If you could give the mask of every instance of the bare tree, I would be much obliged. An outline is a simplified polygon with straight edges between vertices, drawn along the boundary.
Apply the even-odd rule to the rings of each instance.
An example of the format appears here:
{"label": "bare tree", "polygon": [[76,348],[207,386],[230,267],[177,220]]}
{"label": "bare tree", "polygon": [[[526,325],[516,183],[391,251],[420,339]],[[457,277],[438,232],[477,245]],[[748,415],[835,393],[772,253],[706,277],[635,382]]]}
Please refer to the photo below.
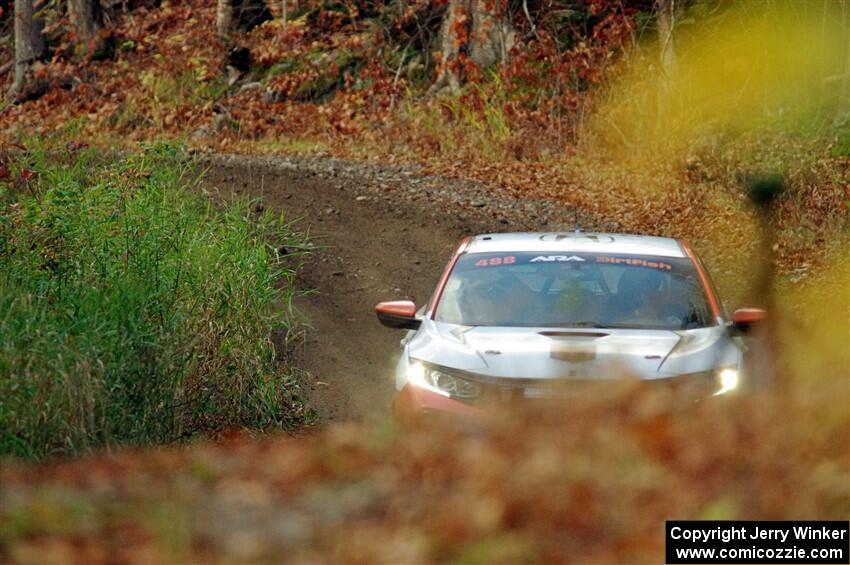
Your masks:
{"label": "bare tree", "polygon": [[458,89],[465,79],[463,63],[466,59],[481,69],[489,66],[507,61],[509,52],[515,42],[515,32],[507,17],[507,7],[501,10],[502,3],[485,0],[450,0],[446,13],[441,24],[440,41],[442,59],[440,72],[431,90],[447,87],[453,91]]}
{"label": "bare tree", "polygon": [[93,47],[97,40],[97,35],[99,30],[102,26],[102,17],[100,7],[99,0],[68,0],[67,4],[68,8],[68,14],[80,42],[85,45],[87,50]]}
{"label": "bare tree", "polygon": [[35,16],[33,0],[15,0],[14,11],[15,68],[14,82],[9,92],[9,96],[14,98],[20,95],[31,81],[31,65],[44,54],[44,43],[41,23]]}

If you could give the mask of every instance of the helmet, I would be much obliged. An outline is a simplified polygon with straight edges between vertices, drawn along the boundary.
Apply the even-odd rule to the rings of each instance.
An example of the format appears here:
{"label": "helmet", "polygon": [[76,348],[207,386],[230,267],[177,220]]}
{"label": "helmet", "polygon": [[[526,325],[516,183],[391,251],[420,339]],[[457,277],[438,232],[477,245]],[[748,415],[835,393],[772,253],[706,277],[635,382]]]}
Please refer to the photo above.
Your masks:
{"label": "helmet", "polygon": [[617,293],[619,301],[625,311],[629,312],[634,310],[654,298],[667,287],[667,277],[658,270],[646,268],[633,267],[625,269],[618,280]]}

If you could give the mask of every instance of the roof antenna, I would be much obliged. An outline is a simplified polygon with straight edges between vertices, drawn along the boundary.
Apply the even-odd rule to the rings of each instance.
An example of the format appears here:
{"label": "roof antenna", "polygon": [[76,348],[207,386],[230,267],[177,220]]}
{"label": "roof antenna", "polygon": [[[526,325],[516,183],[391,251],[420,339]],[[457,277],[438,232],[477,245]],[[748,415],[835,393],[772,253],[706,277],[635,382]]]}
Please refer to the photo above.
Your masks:
{"label": "roof antenna", "polygon": [[575,233],[583,233],[583,230],[584,231],[580,225],[578,211],[576,206],[573,207],[574,217],[574,229]]}

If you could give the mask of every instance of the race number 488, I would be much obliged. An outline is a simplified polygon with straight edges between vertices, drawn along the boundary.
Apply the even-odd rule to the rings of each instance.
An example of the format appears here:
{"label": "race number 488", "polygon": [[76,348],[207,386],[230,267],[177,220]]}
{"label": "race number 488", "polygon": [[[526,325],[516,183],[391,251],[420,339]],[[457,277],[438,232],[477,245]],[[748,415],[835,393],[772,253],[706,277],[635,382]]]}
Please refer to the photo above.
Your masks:
{"label": "race number 488", "polygon": [[517,261],[515,256],[506,256],[504,257],[498,257],[486,258],[478,260],[475,264],[476,267],[480,267],[506,265],[513,264]]}

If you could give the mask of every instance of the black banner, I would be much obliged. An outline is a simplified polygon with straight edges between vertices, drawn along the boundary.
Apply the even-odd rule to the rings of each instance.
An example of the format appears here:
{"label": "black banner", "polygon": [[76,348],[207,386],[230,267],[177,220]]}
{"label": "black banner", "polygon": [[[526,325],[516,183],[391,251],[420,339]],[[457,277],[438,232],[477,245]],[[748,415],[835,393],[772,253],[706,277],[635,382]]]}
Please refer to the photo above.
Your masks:
{"label": "black banner", "polygon": [[850,564],[850,522],[846,521],[666,521],[666,563],[671,564],[764,564],[768,563],[809,564]]}

